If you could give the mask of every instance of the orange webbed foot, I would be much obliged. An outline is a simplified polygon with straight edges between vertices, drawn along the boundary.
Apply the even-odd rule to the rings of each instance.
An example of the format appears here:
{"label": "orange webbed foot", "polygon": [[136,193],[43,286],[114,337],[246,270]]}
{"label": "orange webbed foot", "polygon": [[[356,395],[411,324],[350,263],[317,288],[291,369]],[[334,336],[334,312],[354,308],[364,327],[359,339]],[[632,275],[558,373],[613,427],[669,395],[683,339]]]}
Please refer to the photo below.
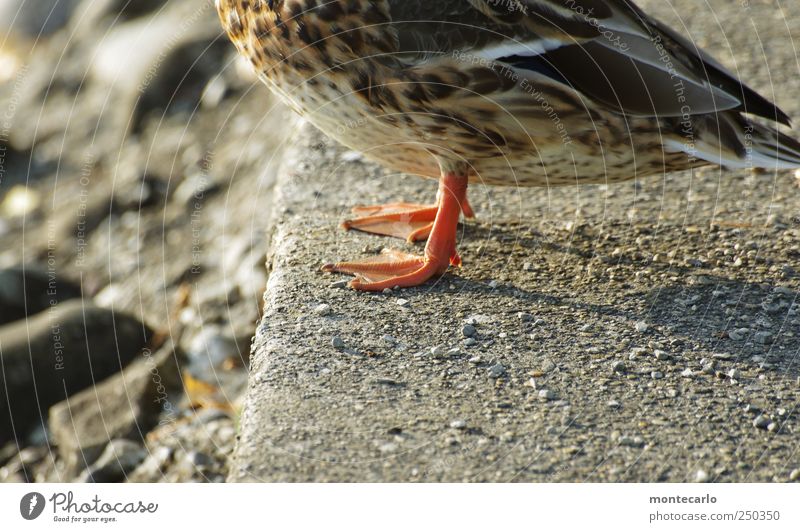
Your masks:
{"label": "orange webbed foot", "polygon": [[443,274],[450,265],[459,266],[461,262],[460,257],[456,254],[448,261],[442,261],[437,259],[405,253],[397,250],[385,249],[380,256],[375,257],[355,262],[342,262],[323,266],[322,271],[352,274],[356,278],[348,284],[351,288],[363,291],[381,291],[398,287],[403,288],[417,286],[422,284],[434,276]]}
{"label": "orange webbed foot", "polygon": [[342,223],[342,227],[348,230],[352,229],[374,234],[399,238],[412,242],[423,240],[428,237],[438,209],[438,205],[423,205],[398,202],[384,205],[364,206],[355,207],[352,212],[358,216]]}
{"label": "orange webbed foot", "polygon": [[[342,227],[348,230],[352,229],[374,234],[399,238],[411,243],[426,240],[430,235],[440,204],[425,205],[402,202],[397,202],[384,205],[360,206],[353,208],[353,213],[357,217],[343,221]],[[466,218],[474,218],[475,214],[465,197],[459,208]]]}
{"label": "orange webbed foot", "polygon": [[[323,270],[329,272],[349,273],[357,277],[349,284],[352,288],[365,291],[381,291],[388,288],[419,286],[434,276],[444,274],[451,265],[460,266],[461,260],[456,250],[456,237],[458,221],[462,211],[472,213],[466,200],[467,178],[454,174],[444,174],[440,181],[438,207],[413,206],[408,210],[409,204],[394,204],[382,207],[363,207],[358,210],[367,215],[360,218],[360,225],[354,225],[351,220],[346,227],[410,239],[428,237],[424,255],[418,256],[387,249],[381,256],[356,262],[342,262],[323,266]],[[405,225],[403,234],[398,234],[401,225]],[[434,216],[431,221],[427,219],[431,210]],[[408,227],[412,222],[420,224],[415,227]]]}

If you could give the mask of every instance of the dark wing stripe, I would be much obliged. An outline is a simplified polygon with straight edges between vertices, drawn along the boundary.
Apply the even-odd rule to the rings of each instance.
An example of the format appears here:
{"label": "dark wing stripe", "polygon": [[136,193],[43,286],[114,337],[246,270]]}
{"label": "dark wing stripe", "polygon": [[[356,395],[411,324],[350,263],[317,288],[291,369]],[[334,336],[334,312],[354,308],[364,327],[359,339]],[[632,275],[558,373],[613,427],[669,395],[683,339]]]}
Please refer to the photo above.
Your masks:
{"label": "dark wing stripe", "polygon": [[736,110],[771,119],[789,126],[789,117],[765,98],[748,87],[707,54],[698,50],[688,39],[648,16],[629,0],[396,0],[388,0],[393,19],[397,24],[401,52],[410,58],[459,51],[506,62],[517,68],[531,70],[571,86],[618,111],[636,115],[673,117]]}
{"label": "dark wing stripe", "polygon": [[531,56],[517,55],[510,56],[501,58],[498,60],[519,69],[530,71],[538,73],[548,77],[566,85],[570,85],[570,81],[558,69],[554,67],[550,59],[547,55],[535,55]]}
{"label": "dark wing stripe", "polygon": [[741,110],[747,113],[773,120],[787,126],[792,126],[789,116],[774,104],[759,94],[730,72],[715,59],[702,50],[689,40],[672,29],[656,20],[651,20],[650,24],[662,35],[689,53],[689,57],[697,66],[697,70],[705,70],[711,83],[723,90],[741,99],[743,103]]}

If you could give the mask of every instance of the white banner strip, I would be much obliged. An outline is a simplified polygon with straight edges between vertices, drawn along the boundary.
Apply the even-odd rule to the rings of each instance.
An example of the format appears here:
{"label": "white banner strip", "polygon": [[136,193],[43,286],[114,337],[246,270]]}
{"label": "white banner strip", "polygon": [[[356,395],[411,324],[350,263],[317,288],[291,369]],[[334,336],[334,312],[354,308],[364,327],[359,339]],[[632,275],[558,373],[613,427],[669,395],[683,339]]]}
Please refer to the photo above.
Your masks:
{"label": "white banner strip", "polygon": [[183,484],[136,485],[18,484],[0,486],[0,529],[10,531],[103,529],[116,531],[173,530],[189,529],[229,531],[257,525],[259,530],[344,530],[351,531],[468,530],[591,530],[640,531],[644,530],[765,531],[800,530],[800,484],[778,485],[579,484],[411,485],[392,484],[374,485],[243,484],[213,485]]}

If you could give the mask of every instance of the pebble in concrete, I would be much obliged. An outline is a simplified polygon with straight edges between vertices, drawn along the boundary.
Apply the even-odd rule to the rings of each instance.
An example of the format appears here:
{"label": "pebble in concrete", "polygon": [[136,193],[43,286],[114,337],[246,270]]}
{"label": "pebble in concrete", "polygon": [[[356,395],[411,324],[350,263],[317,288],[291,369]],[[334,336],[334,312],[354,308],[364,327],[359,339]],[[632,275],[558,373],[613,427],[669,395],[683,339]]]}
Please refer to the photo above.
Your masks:
{"label": "pebble in concrete", "polygon": [[503,365],[498,363],[492,366],[489,370],[489,376],[492,378],[497,378],[501,377],[506,374],[506,369]]}
{"label": "pebble in concrete", "polygon": [[323,303],[318,305],[314,308],[314,313],[321,316],[328,316],[332,314],[332,307],[328,304]]}
{"label": "pebble in concrete", "polygon": [[760,429],[765,430],[767,429],[770,423],[770,419],[763,414],[756,417],[753,421],[753,426]]}
{"label": "pebble in concrete", "polygon": [[540,399],[547,400],[553,400],[556,398],[556,394],[550,390],[546,389],[543,389],[538,392],[538,396]]}

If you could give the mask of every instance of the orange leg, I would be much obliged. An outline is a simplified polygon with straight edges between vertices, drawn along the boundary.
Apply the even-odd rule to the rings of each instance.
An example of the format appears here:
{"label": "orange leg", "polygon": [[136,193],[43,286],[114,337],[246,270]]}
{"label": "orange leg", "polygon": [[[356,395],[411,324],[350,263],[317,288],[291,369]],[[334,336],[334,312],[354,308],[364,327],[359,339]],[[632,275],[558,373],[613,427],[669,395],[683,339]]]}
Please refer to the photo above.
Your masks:
{"label": "orange leg", "polygon": [[[348,230],[352,229],[370,233],[401,238],[411,243],[427,239],[432,229],[439,208],[440,198],[435,205],[424,205],[401,202],[392,203],[385,205],[363,206],[355,207],[352,212],[359,217],[342,222],[342,227]],[[474,212],[465,196],[459,208],[466,218],[475,218]]]}
{"label": "orange leg", "polygon": [[368,291],[381,291],[387,288],[418,286],[434,276],[443,274],[450,265],[460,266],[461,260],[456,251],[457,224],[466,200],[467,180],[465,176],[449,173],[443,175],[440,181],[438,206],[423,257],[392,250],[385,252],[383,256],[359,262],[346,262],[322,266],[324,271],[354,274],[356,278],[349,284],[354,289]]}

